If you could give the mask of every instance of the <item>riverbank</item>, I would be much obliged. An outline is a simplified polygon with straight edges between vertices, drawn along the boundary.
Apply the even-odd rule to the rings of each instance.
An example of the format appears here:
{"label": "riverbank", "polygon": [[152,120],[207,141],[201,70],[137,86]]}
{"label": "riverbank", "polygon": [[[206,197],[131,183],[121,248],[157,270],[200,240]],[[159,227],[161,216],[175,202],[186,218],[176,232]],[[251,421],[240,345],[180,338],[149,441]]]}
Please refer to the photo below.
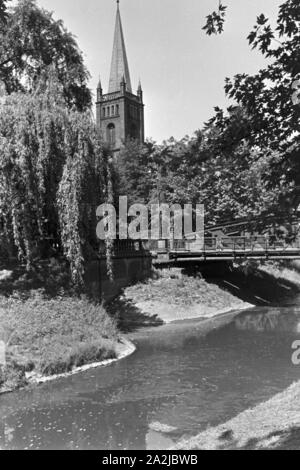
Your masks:
{"label": "riverbank", "polygon": [[275,396],[270,400],[242,413],[233,419],[219,426],[209,429],[190,439],[184,439],[177,444],[174,449],[178,450],[182,449],[187,450],[277,450],[299,450],[300,446],[300,382],[297,382],[282,393]]}
{"label": "riverbank", "polygon": [[[176,270],[152,280],[126,288],[124,294],[127,305],[118,305],[117,311],[109,315],[103,306],[94,304],[86,298],[78,298],[74,294],[52,295],[44,289],[28,289],[28,278],[20,290],[20,278],[12,279],[8,271],[2,272],[0,279],[0,311],[1,339],[5,345],[6,366],[0,368],[0,393],[11,391],[33,384],[42,383],[84,371],[88,369],[109,364],[133,353],[135,349],[132,343],[120,336],[116,317],[124,314],[126,325],[135,320],[136,312],[140,313],[143,319],[141,326],[157,326],[171,322],[197,318],[211,318],[222,313],[249,308],[251,304],[243,302],[227,292],[199,277],[183,276]],[[128,308],[128,303],[134,306],[134,313]],[[8,291],[8,296],[1,294],[4,290]]]}
{"label": "riverbank", "polygon": [[33,291],[29,298],[23,299],[15,296],[5,297],[0,297],[0,314],[1,336],[3,354],[2,361],[7,361],[0,366],[0,392],[5,392],[23,387],[43,377],[50,378],[72,373],[87,365],[115,360],[128,348],[128,344],[124,344],[120,352],[121,339],[115,323],[107,313],[103,306],[92,303],[87,298],[65,297],[57,297],[50,299],[38,291]]}
{"label": "riverbank", "polygon": [[[200,274],[188,275],[176,269],[162,271],[153,279],[126,288],[123,295],[115,304],[115,308],[101,306],[93,303],[86,298],[79,298],[70,293],[55,294],[51,296],[48,289],[28,289],[28,280],[24,283],[24,277],[8,282],[11,276],[8,270],[0,274],[0,338],[5,344],[6,368],[0,367],[0,393],[21,388],[29,384],[40,383],[81,372],[91,368],[109,364],[133,353],[135,349],[133,344],[121,337],[119,332],[127,333],[143,327],[154,326],[194,319],[212,319],[226,313],[253,308],[253,304],[227,290],[230,283],[227,282],[227,288],[221,287],[202,278]],[[46,276],[46,272],[41,282],[50,284],[51,292],[57,285],[57,276],[51,280],[51,276]],[[8,296],[3,295],[3,289],[8,291]],[[283,278],[276,272],[276,278]]]}
{"label": "riverbank", "polygon": [[0,393],[5,393],[34,384],[46,382],[78,373],[94,367],[107,365],[131,354],[135,350],[134,345],[120,335],[115,319],[108,314],[104,306],[76,293],[70,278],[69,268],[63,260],[51,259],[39,263],[28,273],[24,267],[17,265],[0,271]]}
{"label": "riverbank", "polygon": [[91,369],[102,367],[105,367],[128,357],[133,354],[137,350],[134,344],[126,338],[122,337],[116,343],[114,348],[115,354],[115,358],[103,360],[99,362],[89,363],[79,367],[75,367],[69,372],[51,376],[44,376],[35,372],[25,374],[28,384],[36,385],[46,383],[55,380],[72,376],[79,373],[85,372]]}
{"label": "riverbank", "polygon": [[146,317],[156,318],[158,323],[160,322],[166,324],[173,322],[200,318],[207,319],[225,313],[236,310],[244,310],[253,307],[253,305],[240,299],[232,294],[214,284],[208,282],[199,276],[194,277],[183,274],[177,270],[165,271],[164,275],[156,279],[152,279],[145,283],[140,283],[129,287],[124,290],[123,301],[132,306],[139,311]]}
{"label": "riverbank", "polygon": [[280,282],[280,280],[284,280],[289,282],[294,285],[300,287],[300,261],[294,261],[289,263],[289,265],[280,266],[279,263],[270,262],[263,264],[259,266],[259,270],[264,273],[271,275],[272,277]]}

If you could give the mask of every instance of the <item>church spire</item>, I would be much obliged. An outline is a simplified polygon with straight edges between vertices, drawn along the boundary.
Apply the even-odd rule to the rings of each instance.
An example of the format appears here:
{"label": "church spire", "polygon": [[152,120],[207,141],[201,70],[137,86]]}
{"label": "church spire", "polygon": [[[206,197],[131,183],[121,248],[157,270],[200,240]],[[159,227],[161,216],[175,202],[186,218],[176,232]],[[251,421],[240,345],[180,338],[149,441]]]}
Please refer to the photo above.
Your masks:
{"label": "church spire", "polygon": [[109,93],[119,91],[122,80],[124,75],[127,90],[132,94],[132,90],[130,76],[127,57],[125,44],[122,26],[120,13],[119,6],[119,0],[117,0],[117,10],[115,31],[114,40],[111,68],[109,86]]}

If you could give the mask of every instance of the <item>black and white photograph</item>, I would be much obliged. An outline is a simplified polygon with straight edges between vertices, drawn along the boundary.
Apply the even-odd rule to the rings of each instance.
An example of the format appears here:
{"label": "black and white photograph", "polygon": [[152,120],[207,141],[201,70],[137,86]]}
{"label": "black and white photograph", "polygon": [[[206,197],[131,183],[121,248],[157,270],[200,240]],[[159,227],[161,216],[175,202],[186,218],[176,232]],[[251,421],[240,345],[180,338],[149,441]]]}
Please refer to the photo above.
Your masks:
{"label": "black and white photograph", "polygon": [[120,466],[128,469],[146,465],[163,468],[200,465],[203,451],[257,451],[300,450],[300,0],[0,0],[0,451],[94,451],[97,467]]}

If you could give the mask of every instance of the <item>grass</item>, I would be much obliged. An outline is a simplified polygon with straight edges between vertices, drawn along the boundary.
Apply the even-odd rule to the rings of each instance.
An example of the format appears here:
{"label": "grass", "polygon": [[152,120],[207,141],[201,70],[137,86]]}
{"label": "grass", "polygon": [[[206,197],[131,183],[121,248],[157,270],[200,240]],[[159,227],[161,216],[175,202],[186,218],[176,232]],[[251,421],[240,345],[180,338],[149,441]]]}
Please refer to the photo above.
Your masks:
{"label": "grass", "polygon": [[173,321],[199,317],[207,318],[212,316],[219,312],[241,309],[250,306],[232,294],[214,284],[208,282],[199,275],[189,275],[176,273],[176,270],[171,270],[164,275],[155,279],[126,288],[124,292],[125,299],[143,312],[154,315],[159,319],[167,323]]}
{"label": "grass", "polygon": [[271,275],[276,279],[281,280],[286,280],[290,282],[295,285],[300,285],[300,261],[293,261],[295,262],[283,263],[272,263],[270,262],[260,266],[259,269],[262,271]]}
{"label": "grass", "polygon": [[[108,314],[103,306],[93,302],[86,297],[63,292],[59,294],[50,295],[48,289],[28,289],[28,285],[31,287],[36,284],[36,278],[31,282],[28,274],[23,274],[19,277],[9,276],[7,270],[0,280],[0,340],[6,344],[6,367],[0,367],[0,391],[17,388],[26,384],[26,372],[34,372],[41,375],[49,376],[69,372],[76,367],[116,357],[116,348],[118,341],[118,331],[115,322]],[[55,280],[56,274],[53,274],[47,285],[55,286]]]}
{"label": "grass", "polygon": [[126,288],[126,298],[134,298],[135,302],[140,302],[153,300],[157,301],[162,300],[165,302],[180,305],[193,305],[195,302],[204,304],[208,306],[220,308],[228,307],[232,304],[233,296],[229,293],[221,289],[216,285],[207,283],[204,279],[197,277],[183,276],[179,279],[169,278],[152,279],[145,283],[142,283]]}
{"label": "grass", "polygon": [[174,448],[188,450],[261,450],[284,449],[300,449],[300,382],[294,384],[282,393],[277,395],[268,401],[242,413],[226,423],[202,432],[198,436],[180,441]]}

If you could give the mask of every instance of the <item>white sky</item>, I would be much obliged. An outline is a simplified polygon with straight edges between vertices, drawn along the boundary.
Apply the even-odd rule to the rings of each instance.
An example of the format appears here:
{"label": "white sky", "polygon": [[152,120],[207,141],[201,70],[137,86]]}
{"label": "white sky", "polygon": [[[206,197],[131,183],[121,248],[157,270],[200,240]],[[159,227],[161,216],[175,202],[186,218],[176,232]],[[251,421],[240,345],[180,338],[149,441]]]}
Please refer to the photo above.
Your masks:
{"label": "white sky", "polygon": [[[275,22],[279,6],[284,0],[223,0],[229,7],[225,33],[217,37],[208,37],[201,28],[205,23],[205,16],[215,9],[219,0],[119,0],[133,89],[135,91],[140,77],[144,91],[146,128],[146,135],[159,142],[172,136],[179,139],[188,134],[190,135],[212,116],[214,106],[223,107],[227,105],[224,93],[224,80],[226,76],[232,77],[236,73],[254,73],[266,64],[260,53],[251,50],[246,39],[253,26],[258,15],[264,13]],[[116,0],[38,0],[38,4],[54,13],[55,19],[62,19],[69,30],[76,35],[80,47],[84,54],[86,64],[92,76],[90,85],[94,92],[100,73],[104,92],[107,92],[111,58],[116,9]]]}

